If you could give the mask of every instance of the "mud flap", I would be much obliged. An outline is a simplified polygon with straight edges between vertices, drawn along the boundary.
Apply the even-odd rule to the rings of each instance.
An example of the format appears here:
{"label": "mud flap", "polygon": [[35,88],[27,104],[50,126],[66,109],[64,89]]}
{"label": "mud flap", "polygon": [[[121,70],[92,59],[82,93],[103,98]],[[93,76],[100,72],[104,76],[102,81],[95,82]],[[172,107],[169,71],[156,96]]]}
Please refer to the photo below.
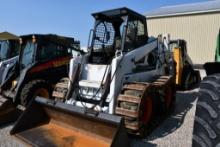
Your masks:
{"label": "mud flap", "polygon": [[87,147],[91,146],[102,147],[130,146],[127,135],[126,130],[124,127],[124,122],[122,118],[118,116],[102,113],[85,113],[85,109],[83,108],[65,104],[61,102],[57,102],[42,98],[37,97],[26,109],[14,126],[10,133],[16,137],[29,145],[34,146],[62,146],[75,147],[73,146],[82,147]]}
{"label": "mud flap", "polygon": [[21,110],[17,109],[13,102],[11,101],[13,100],[10,100],[6,98],[5,98],[2,96],[0,96],[0,126],[4,125],[8,123],[10,123],[16,121],[20,114],[21,114]]}

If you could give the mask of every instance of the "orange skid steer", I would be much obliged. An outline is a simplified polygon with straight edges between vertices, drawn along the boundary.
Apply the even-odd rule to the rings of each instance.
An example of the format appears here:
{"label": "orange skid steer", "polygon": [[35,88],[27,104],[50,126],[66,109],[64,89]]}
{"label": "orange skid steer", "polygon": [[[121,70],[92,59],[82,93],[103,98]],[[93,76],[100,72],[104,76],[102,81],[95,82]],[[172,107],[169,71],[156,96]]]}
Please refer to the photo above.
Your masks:
{"label": "orange skid steer", "polygon": [[69,60],[73,57],[73,53],[83,53],[79,49],[80,43],[73,38],[66,37],[50,34],[33,34],[29,35],[24,35],[20,37],[19,55],[13,64],[9,62],[10,63],[4,64],[0,64],[0,78],[3,77],[0,83],[0,125],[15,121],[19,117],[19,112],[24,111],[17,108],[23,108],[27,106],[31,100],[37,96],[42,96],[50,99],[52,96],[52,91],[53,87],[63,76],[67,76],[67,65],[69,64]]}
{"label": "orange skid steer", "polygon": [[15,136],[29,145],[34,146],[46,146],[51,147],[55,146],[70,147],[115,147],[124,146],[129,147],[129,142],[127,136],[126,130],[124,126],[124,122],[122,118],[118,116],[99,112],[99,113],[89,110],[88,111],[82,108],[65,104],[61,102],[56,102],[51,100],[38,97],[32,101],[25,111],[21,116],[16,123],[14,127],[11,131],[11,134]]}

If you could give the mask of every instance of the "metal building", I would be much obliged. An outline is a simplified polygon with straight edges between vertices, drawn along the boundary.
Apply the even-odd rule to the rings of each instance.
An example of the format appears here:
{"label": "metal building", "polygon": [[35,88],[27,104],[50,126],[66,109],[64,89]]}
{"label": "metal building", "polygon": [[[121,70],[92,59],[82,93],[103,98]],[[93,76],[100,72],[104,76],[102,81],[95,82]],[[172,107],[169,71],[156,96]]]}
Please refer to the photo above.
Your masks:
{"label": "metal building", "polygon": [[162,33],[168,33],[171,35],[171,39],[185,39],[187,42],[188,52],[190,56],[193,60],[194,64],[202,64],[208,61],[214,61],[214,57],[216,45],[217,36],[220,26],[220,0],[213,1],[203,2],[197,3],[185,4],[181,5],[171,6],[162,7],[146,13],[148,27],[148,31],[149,35],[156,36]]}

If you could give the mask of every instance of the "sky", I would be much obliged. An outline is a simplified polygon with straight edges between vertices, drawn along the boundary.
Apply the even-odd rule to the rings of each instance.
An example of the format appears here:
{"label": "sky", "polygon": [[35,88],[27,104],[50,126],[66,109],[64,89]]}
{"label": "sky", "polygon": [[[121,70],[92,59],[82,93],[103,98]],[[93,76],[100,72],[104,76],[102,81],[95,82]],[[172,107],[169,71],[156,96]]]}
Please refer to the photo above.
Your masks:
{"label": "sky", "polygon": [[0,5],[0,32],[4,31],[8,31],[15,34],[20,35],[38,33],[45,34],[49,33],[73,37],[81,42],[81,47],[86,47],[87,45],[89,33],[90,29],[92,29],[94,24],[94,20],[90,13],[92,13],[115,8],[123,7],[127,7],[136,11],[142,14],[146,13],[148,11],[164,6],[181,4],[188,3],[207,1],[208,0],[1,0]]}

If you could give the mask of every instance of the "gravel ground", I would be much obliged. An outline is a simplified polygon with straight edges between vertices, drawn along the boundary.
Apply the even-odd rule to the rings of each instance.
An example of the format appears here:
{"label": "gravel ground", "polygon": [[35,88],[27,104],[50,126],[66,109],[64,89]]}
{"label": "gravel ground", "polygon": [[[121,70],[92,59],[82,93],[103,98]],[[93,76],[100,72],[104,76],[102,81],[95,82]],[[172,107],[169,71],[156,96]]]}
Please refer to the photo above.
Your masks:
{"label": "gravel ground", "polygon": [[0,147],[22,147],[25,145],[23,145],[15,139],[16,138],[11,137],[9,133],[12,128],[12,123],[11,125],[5,126],[1,128],[0,129]]}
{"label": "gravel ground", "polygon": [[[176,104],[176,108],[173,114],[162,122],[155,129],[149,136],[144,139],[131,139],[132,141],[132,146],[135,147],[141,147],[145,146],[152,147],[158,146],[159,147],[190,147],[191,145],[192,132],[193,122],[195,110],[195,106],[197,95],[197,89],[195,89],[195,90],[183,92],[178,92],[177,95]],[[13,125],[10,125],[0,128],[0,147],[23,147],[23,145],[21,144],[14,138],[9,135],[9,131],[11,130],[12,126]]]}
{"label": "gravel ground", "polygon": [[193,124],[195,111],[195,107],[197,98],[197,89],[194,90],[185,92],[178,92],[177,94],[176,107],[174,113],[169,117],[162,122],[161,123],[149,136],[144,139],[133,139],[132,144],[133,147],[141,147],[145,146],[152,147],[158,146],[159,147],[191,147],[192,134],[193,128]]}

